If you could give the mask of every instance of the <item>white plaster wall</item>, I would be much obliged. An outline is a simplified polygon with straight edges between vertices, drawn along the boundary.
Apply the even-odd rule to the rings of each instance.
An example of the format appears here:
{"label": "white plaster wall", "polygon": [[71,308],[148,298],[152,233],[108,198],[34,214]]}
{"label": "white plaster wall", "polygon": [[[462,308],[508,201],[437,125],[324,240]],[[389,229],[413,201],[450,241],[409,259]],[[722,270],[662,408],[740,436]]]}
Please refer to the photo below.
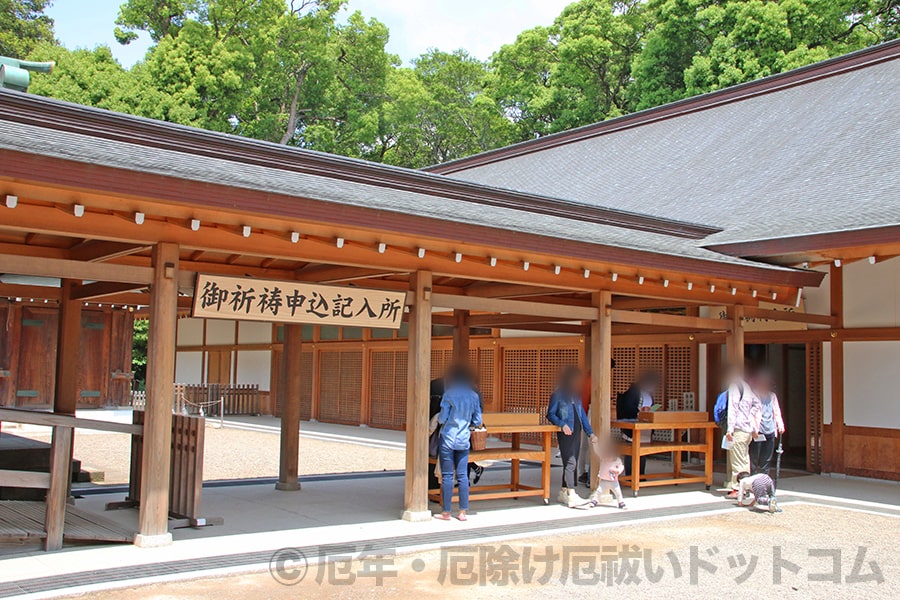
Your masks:
{"label": "white plaster wall", "polygon": [[184,318],[177,321],[177,343],[181,346],[199,346],[203,344],[203,319],[195,318]]}
{"label": "white plaster wall", "polygon": [[878,341],[876,342],[844,342],[844,420],[846,425],[900,429],[900,373],[897,368],[900,364],[900,341]]}
{"label": "white plaster wall", "polygon": [[[544,332],[526,331],[522,330],[500,329],[500,338],[534,338],[538,339],[544,337],[572,337],[578,339],[582,336],[575,336],[570,333]],[[573,324],[580,325],[580,321]]]}
{"label": "white plaster wall", "polygon": [[175,380],[177,383],[196,384],[202,383],[202,372],[203,352],[176,352]]}
{"label": "white plaster wall", "polygon": [[260,351],[241,351],[237,352],[237,371],[236,384],[258,384],[261,391],[268,391],[270,386],[271,358],[271,353],[267,350]]}
{"label": "white plaster wall", "polygon": [[209,345],[234,344],[235,340],[235,330],[236,322],[231,320],[207,319],[207,336],[206,343]]}
{"label": "white plaster wall", "polygon": [[900,259],[896,258],[872,265],[866,259],[843,266],[844,318],[844,327],[893,327],[900,326]]}
{"label": "white plaster wall", "polygon": [[239,331],[238,340],[240,344],[244,344],[271,343],[272,339],[272,324],[267,322],[247,321],[238,322]]}
{"label": "white plaster wall", "polygon": [[820,267],[814,270],[827,273],[819,287],[807,287],[803,288],[802,296],[805,304],[805,312],[813,314],[830,314],[830,276],[828,273],[828,267]]}

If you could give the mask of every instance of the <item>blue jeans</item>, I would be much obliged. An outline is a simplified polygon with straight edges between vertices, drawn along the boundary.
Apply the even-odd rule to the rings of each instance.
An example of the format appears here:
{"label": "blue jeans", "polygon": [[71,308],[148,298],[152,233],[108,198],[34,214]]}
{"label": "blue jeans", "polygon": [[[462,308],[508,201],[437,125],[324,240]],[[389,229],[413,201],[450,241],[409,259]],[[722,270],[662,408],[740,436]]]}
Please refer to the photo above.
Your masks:
{"label": "blue jeans", "polygon": [[469,449],[457,450],[441,445],[439,452],[439,456],[442,480],[441,487],[442,506],[443,512],[450,512],[451,508],[453,491],[453,478],[455,470],[459,491],[459,502],[460,510],[468,510],[469,489],[468,472],[468,461]]}

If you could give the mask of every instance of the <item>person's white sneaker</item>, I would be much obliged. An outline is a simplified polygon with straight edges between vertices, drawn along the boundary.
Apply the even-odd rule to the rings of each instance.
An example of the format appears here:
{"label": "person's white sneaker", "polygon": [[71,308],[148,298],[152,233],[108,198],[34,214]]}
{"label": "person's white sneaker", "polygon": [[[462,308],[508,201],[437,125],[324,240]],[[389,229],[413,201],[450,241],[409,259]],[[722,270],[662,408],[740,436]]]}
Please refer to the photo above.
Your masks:
{"label": "person's white sneaker", "polygon": [[567,503],[566,503],[569,508],[577,508],[582,506],[586,503],[585,499],[580,497],[574,489],[569,489],[568,492]]}

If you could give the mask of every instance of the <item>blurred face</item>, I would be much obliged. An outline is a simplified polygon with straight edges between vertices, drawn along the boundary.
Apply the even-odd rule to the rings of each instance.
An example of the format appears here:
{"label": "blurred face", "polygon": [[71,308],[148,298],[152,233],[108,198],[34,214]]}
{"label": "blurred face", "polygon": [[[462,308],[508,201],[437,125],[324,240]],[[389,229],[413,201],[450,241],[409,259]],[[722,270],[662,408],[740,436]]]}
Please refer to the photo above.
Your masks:
{"label": "blurred face", "polygon": [[762,375],[756,379],[756,387],[759,392],[767,394],[771,392],[774,386],[774,382],[771,376],[767,375]]}

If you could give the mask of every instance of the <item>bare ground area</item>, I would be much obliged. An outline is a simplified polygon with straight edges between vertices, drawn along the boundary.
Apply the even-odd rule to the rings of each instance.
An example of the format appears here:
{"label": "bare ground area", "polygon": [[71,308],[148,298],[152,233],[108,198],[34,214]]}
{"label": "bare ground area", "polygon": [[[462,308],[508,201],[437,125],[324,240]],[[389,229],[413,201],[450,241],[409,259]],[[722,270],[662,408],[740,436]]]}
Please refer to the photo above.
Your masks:
{"label": "bare ground area", "polygon": [[[205,433],[204,480],[270,477],[278,476],[279,438],[277,434],[207,426]],[[302,438],[300,446],[299,474],[316,474],[392,470],[403,469],[405,457],[403,450],[363,447],[350,444]],[[127,483],[130,463],[130,436],[126,434],[104,433],[79,433],[75,435],[74,457],[91,470],[103,472],[105,484]],[[18,435],[49,443],[49,432],[14,432]]]}
{"label": "bare ground area", "polygon": [[[775,516],[748,510],[726,514],[630,525],[490,544],[468,549],[452,548],[399,556],[384,555],[333,563],[329,566],[310,565],[301,580],[297,562],[288,561],[274,571],[295,586],[278,583],[270,572],[169,583],[82,595],[97,600],[142,599],[151,600],[235,600],[249,598],[293,599],[360,598],[398,598],[438,599],[458,594],[481,598],[517,598],[539,594],[544,598],[632,597],[665,599],[743,597],[883,599],[900,597],[900,562],[896,557],[899,524],[896,518],[847,510],[790,504],[783,513]],[[781,548],[781,583],[774,583],[776,548]],[[379,566],[385,575],[380,586],[371,575]],[[621,554],[623,547],[632,552],[633,559]],[[543,559],[548,553],[557,555],[549,562]],[[658,581],[648,582],[648,570]],[[352,584],[341,584],[354,577]]]}

